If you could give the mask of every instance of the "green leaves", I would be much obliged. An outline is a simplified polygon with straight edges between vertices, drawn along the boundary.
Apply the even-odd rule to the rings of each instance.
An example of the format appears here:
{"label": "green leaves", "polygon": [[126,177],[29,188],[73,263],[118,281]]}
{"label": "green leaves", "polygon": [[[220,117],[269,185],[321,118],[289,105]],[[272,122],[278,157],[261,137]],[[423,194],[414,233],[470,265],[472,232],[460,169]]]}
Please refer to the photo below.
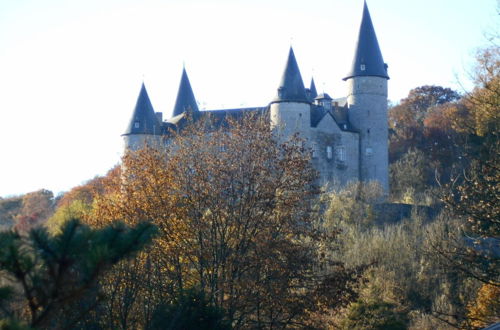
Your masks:
{"label": "green leaves", "polygon": [[[14,282],[18,283],[23,293],[24,300],[30,311],[30,326],[42,326],[48,323],[55,324],[63,319],[66,323],[73,316],[77,318],[81,312],[77,310],[72,311],[73,315],[58,315],[73,303],[83,299],[98,299],[97,288],[97,280],[100,275],[121,260],[131,257],[149,243],[156,232],[156,228],[151,223],[143,222],[131,228],[124,226],[121,222],[101,229],[94,229],[82,224],[77,219],[73,219],[64,224],[59,234],[50,236],[45,228],[32,229],[26,237],[14,231],[0,233],[0,269]],[[0,302],[11,297],[12,289],[3,286],[0,290]]]}

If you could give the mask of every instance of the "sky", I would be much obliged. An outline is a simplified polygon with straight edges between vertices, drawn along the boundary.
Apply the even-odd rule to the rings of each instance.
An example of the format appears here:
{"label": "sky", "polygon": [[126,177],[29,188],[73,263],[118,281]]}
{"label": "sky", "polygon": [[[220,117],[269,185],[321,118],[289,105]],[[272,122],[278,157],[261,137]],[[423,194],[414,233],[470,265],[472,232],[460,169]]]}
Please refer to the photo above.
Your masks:
{"label": "sky", "polygon": [[[285,65],[289,47],[293,47],[306,86],[313,76],[319,92],[326,92],[334,98],[345,96],[345,84],[342,80],[351,64],[363,6],[363,0],[57,0],[0,0],[0,197],[6,197],[45,188],[58,194],[106,172],[120,161],[123,145],[121,136],[131,116],[142,82],[146,85],[154,108],[169,118],[173,108],[183,66],[187,71],[200,109],[216,109],[267,105],[274,96]],[[396,102],[405,97],[412,88],[424,85],[440,85],[461,91],[470,87],[466,72],[472,67],[474,50],[487,44],[484,33],[498,28],[497,0],[367,0],[368,5],[385,62],[389,64],[389,100]]]}

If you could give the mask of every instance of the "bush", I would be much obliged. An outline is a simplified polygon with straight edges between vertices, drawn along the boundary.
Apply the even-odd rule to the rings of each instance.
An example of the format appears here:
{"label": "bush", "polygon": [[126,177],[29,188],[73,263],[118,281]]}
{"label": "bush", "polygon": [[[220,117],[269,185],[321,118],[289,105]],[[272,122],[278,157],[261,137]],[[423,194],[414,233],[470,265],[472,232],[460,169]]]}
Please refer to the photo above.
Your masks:
{"label": "bush", "polygon": [[395,304],[390,303],[383,301],[363,301],[361,300],[350,305],[345,319],[340,324],[340,329],[347,329],[351,330],[356,329],[375,329],[392,330],[407,329],[408,322],[409,322],[407,313],[403,310],[399,310]]}
{"label": "bush", "polygon": [[222,309],[211,304],[206,298],[204,292],[194,289],[183,291],[176,300],[169,304],[159,306],[154,313],[149,328],[150,330],[161,329],[197,329],[202,330],[219,329],[217,330],[231,329],[230,324],[223,319],[224,314]]}

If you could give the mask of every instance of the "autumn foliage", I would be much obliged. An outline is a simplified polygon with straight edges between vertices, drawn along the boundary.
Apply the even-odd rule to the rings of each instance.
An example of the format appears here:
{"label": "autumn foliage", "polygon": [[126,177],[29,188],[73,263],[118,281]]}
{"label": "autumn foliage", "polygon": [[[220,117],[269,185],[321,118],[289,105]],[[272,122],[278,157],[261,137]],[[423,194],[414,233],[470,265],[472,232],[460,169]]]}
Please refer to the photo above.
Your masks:
{"label": "autumn foliage", "polygon": [[[114,193],[103,196],[96,202],[90,222],[95,226],[101,226],[120,218],[132,225],[143,218],[159,226],[160,234],[153,246],[134,271],[142,278],[147,278],[149,287],[138,289],[138,301],[151,300],[165,302],[184,290],[196,287],[201,289],[213,304],[224,309],[228,320],[235,328],[312,325],[310,315],[322,309],[334,309],[347,303],[355,296],[353,286],[357,279],[356,271],[348,271],[339,263],[328,262],[323,253],[335,239],[335,233],[328,234],[320,229],[314,207],[318,191],[314,184],[316,175],[309,162],[309,151],[304,149],[298,136],[285,143],[277,143],[268,125],[260,116],[248,115],[241,119],[226,118],[221,122],[214,118],[191,124],[180,132],[172,132],[173,137],[164,149],[150,146],[136,152],[127,153],[123,160],[122,185]],[[147,272],[147,267],[155,267],[154,276]],[[116,288],[112,278],[108,281],[109,288]],[[135,278],[129,274],[121,278]],[[127,283],[131,286],[144,283]]]}

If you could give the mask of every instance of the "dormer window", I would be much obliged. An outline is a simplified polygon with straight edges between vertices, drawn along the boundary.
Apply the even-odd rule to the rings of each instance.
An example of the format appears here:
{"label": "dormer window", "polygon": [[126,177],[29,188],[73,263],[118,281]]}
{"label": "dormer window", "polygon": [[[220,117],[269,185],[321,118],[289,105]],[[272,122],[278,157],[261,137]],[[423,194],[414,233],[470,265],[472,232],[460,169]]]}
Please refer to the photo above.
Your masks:
{"label": "dormer window", "polygon": [[139,128],[140,126],[140,122],[139,121],[135,121],[134,124],[134,128]]}
{"label": "dormer window", "polygon": [[315,104],[319,105],[320,106],[325,110],[330,111],[332,108],[332,99],[329,95],[325,93],[322,93],[316,97],[315,100]]}
{"label": "dormer window", "polygon": [[321,102],[322,107],[326,110],[331,110],[331,101],[327,99],[323,99]]}
{"label": "dormer window", "polygon": [[284,87],[279,87],[278,90],[278,96],[281,100],[284,96]]}
{"label": "dormer window", "polygon": [[365,64],[361,64],[360,67],[361,71],[365,71],[366,67],[365,68]]}

